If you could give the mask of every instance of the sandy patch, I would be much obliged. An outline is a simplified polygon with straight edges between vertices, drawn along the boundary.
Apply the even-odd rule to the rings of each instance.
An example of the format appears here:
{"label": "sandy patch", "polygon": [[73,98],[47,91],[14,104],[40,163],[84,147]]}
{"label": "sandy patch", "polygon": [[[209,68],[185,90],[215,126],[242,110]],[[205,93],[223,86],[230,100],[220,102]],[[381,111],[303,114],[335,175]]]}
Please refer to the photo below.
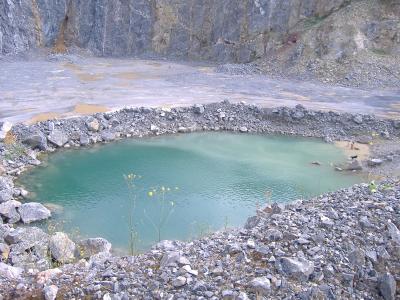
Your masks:
{"label": "sandy patch", "polygon": [[335,146],[343,150],[347,156],[358,156],[359,161],[360,160],[366,160],[369,158],[370,154],[370,149],[369,145],[364,144],[354,143],[353,150],[352,147],[352,142],[346,141],[337,141],[333,144],[335,144]]}
{"label": "sandy patch", "polygon": [[26,124],[31,125],[40,122],[58,118],[60,118],[63,116],[59,113],[55,112],[48,112],[44,113],[41,113],[34,116],[25,122]]}
{"label": "sandy patch", "polygon": [[85,115],[99,113],[103,113],[109,111],[110,109],[104,106],[94,104],[78,103],[74,108],[72,112],[69,113],[76,114]]}

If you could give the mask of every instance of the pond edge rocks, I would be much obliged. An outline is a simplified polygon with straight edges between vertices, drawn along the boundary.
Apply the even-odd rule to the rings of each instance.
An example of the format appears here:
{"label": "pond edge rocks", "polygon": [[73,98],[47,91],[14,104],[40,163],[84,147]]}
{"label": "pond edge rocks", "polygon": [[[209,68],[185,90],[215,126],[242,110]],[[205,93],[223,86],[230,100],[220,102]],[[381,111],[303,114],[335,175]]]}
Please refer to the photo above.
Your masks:
{"label": "pond edge rocks", "polygon": [[[399,213],[400,185],[398,179],[389,179],[373,188],[365,184],[358,185],[306,201],[293,202],[285,206],[271,205],[258,210],[243,229],[226,230],[192,242],[165,241],[144,254],[131,257],[111,256],[111,244],[100,238],[74,242],[64,233],[48,234],[35,227],[20,227],[20,222],[30,223],[51,217],[50,211],[40,204],[25,203],[24,198],[27,192],[14,186],[13,181],[28,168],[39,165],[38,154],[63,148],[80,147],[122,138],[204,131],[226,130],[241,133],[281,134],[323,138],[328,142],[339,140],[354,141],[363,136],[373,137],[368,141],[398,145],[400,133],[396,120],[379,119],[371,115],[354,115],[346,113],[311,111],[300,105],[295,107],[265,108],[252,105],[225,102],[168,109],[158,108],[125,108],[118,111],[96,114],[91,116],[41,122],[33,125],[16,124],[7,132],[13,136],[20,152],[4,141],[0,143],[2,174],[0,174],[0,261],[0,295],[6,298],[22,298],[31,295],[53,299],[61,289],[65,298],[79,298],[86,295],[101,299],[126,299],[130,298],[151,299],[250,299],[260,295],[274,299],[293,298],[306,299],[373,298],[396,299],[396,283],[400,277]],[[390,166],[397,166],[400,155],[399,147],[393,147],[386,151],[379,151],[368,161],[357,161],[357,168],[391,174]],[[55,264],[61,268],[54,269]]]}

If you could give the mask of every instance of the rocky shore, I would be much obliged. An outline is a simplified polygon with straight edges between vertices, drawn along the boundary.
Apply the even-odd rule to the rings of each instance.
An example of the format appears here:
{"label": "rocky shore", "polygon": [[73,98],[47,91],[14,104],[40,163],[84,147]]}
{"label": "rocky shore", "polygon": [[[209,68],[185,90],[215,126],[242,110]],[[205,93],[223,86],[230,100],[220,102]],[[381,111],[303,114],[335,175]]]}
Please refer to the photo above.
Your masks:
{"label": "rocky shore", "polygon": [[[0,295],[5,299],[54,298],[143,299],[271,299],[396,299],[396,283],[400,278],[400,203],[400,182],[395,178],[387,179],[398,172],[400,156],[400,121],[380,119],[370,115],[354,115],[345,113],[310,111],[300,105],[293,108],[265,108],[243,104],[232,104],[226,102],[179,108],[130,108],[84,117],[47,121],[28,126],[23,124],[0,124]],[[111,255],[111,244],[101,238],[73,241],[63,232],[49,234],[36,227],[24,225],[51,218],[51,211],[43,205],[24,201],[28,194],[23,188],[14,186],[14,180],[27,169],[41,164],[40,155],[64,148],[77,148],[124,138],[218,130],[226,130],[241,133],[283,134],[322,138],[329,143],[339,140],[371,145],[370,159],[361,162],[355,158],[336,169],[344,171],[361,171],[385,176],[386,181],[375,185],[358,185],[306,201],[291,203],[285,206],[272,205],[259,210],[256,216],[250,218],[244,228],[215,233],[208,237],[188,243],[164,241],[147,253],[133,257],[117,257]]]}

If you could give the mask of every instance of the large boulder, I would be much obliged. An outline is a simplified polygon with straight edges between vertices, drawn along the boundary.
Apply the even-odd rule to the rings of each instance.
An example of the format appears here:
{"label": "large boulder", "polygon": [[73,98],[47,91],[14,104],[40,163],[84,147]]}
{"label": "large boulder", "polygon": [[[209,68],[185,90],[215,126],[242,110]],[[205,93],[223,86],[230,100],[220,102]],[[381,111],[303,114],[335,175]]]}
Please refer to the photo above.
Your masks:
{"label": "large boulder", "polygon": [[292,278],[297,279],[301,281],[308,280],[309,276],[314,272],[314,263],[303,258],[285,257],[280,257],[276,262],[278,270]]}
{"label": "large boulder", "polygon": [[379,278],[379,283],[378,287],[380,292],[383,297],[384,300],[395,300],[396,298],[396,281],[394,277],[389,273],[386,273]]}
{"label": "large boulder", "polygon": [[49,247],[52,258],[57,261],[61,263],[68,263],[73,261],[75,257],[76,247],[75,243],[71,240],[69,239],[68,235],[62,232],[57,232],[52,236],[50,238]]}
{"label": "large boulder", "polygon": [[90,239],[81,240],[78,244],[80,252],[80,255],[85,258],[88,258],[93,255],[103,252],[110,252],[111,250],[112,244],[105,239],[101,238],[88,238]]}
{"label": "large boulder", "polygon": [[20,220],[20,216],[17,210],[21,205],[22,204],[18,201],[14,200],[11,200],[6,202],[0,203],[0,217],[1,217],[8,223],[12,224],[16,223]]}
{"label": "large boulder", "polygon": [[62,131],[60,130],[55,129],[49,134],[48,138],[47,138],[49,142],[58,147],[63,147],[69,140],[68,136]]}
{"label": "large boulder", "polygon": [[21,217],[22,222],[25,223],[29,223],[42,220],[49,218],[51,214],[50,210],[46,208],[46,207],[39,203],[32,202],[30,203],[25,203],[21,205],[18,209],[18,211]]}
{"label": "large boulder", "polygon": [[21,139],[23,144],[27,145],[28,146],[33,149],[44,150],[48,149],[47,148],[47,140],[45,136],[41,131],[37,131],[37,132],[25,134]]}

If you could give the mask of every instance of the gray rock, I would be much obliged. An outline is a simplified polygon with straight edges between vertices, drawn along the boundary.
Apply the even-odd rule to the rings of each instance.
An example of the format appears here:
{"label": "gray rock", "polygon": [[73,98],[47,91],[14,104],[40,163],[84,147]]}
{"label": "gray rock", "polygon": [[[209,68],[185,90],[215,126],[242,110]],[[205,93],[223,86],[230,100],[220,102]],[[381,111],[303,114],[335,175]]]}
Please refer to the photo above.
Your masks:
{"label": "gray rock", "polygon": [[42,230],[38,228],[34,227],[17,227],[19,228],[8,230],[4,235],[4,239],[9,245],[18,244],[24,243],[29,245],[29,247],[30,247],[38,243],[47,243],[48,239],[48,235]]}
{"label": "gray rock", "polygon": [[10,201],[4,202],[0,204],[0,216],[1,216],[5,219],[7,223],[13,224],[18,222],[20,220],[20,216],[17,210],[21,205],[20,201],[11,200]]}
{"label": "gray rock", "polygon": [[243,133],[247,133],[248,132],[248,128],[244,126],[243,126],[239,128],[239,131]]}
{"label": "gray rock", "polygon": [[194,112],[197,114],[202,114],[206,111],[205,110],[204,106],[200,104],[196,104],[195,106],[194,104]]}
{"label": "gray rock", "polygon": [[183,276],[178,276],[177,278],[173,279],[172,284],[175,288],[179,288],[185,285],[186,285],[186,281],[187,281],[185,277]]}
{"label": "gray rock", "polygon": [[112,131],[105,131],[101,133],[101,137],[103,141],[108,142],[112,141],[116,139],[116,133]]}
{"label": "gray rock", "polygon": [[351,264],[355,265],[356,266],[363,266],[365,263],[365,253],[364,251],[359,249],[355,249],[348,254],[348,258]]}
{"label": "gray rock", "polygon": [[363,122],[363,117],[361,115],[357,115],[353,117],[353,121],[357,124],[362,124]]}
{"label": "gray rock", "polygon": [[89,117],[87,121],[85,123],[89,131],[95,132],[99,131],[100,127],[100,124],[98,120],[92,117]]}
{"label": "gray rock", "polygon": [[392,275],[388,273],[385,274],[379,278],[379,285],[378,283],[379,290],[381,294],[385,300],[395,300],[396,298],[396,281]]}
{"label": "gray rock", "polygon": [[74,242],[73,242],[68,238],[67,234],[61,232],[57,232],[52,236],[50,237],[49,246],[50,252],[52,257],[57,261],[63,263],[68,263],[73,261],[75,257],[76,246]]}
{"label": "gray rock", "polygon": [[309,276],[314,272],[314,263],[303,258],[280,257],[276,262],[277,268],[283,272],[285,274],[293,278],[294,279],[304,280],[308,280]]}
{"label": "gray rock", "polygon": [[106,240],[107,239],[99,238],[88,238],[90,239],[81,240],[78,244],[80,251],[81,256],[85,258],[88,258],[93,255],[97,254],[101,252],[110,252],[112,247],[111,243]]}
{"label": "gray rock", "polygon": [[190,265],[190,263],[188,259],[182,255],[182,253],[178,251],[171,251],[173,252],[168,252],[164,253],[160,262],[160,268],[168,267],[181,266],[186,265]]}
{"label": "gray rock", "polygon": [[362,166],[360,162],[357,160],[355,159],[348,162],[343,166],[341,167],[343,170],[350,171],[357,171],[362,170]]}
{"label": "gray rock", "polygon": [[259,295],[262,296],[267,296],[271,291],[271,286],[270,281],[268,278],[264,277],[257,277],[259,278],[254,278],[250,283],[251,288]]}
{"label": "gray rock", "polygon": [[246,222],[244,226],[245,229],[251,229],[255,227],[259,224],[260,220],[261,219],[257,216],[251,216],[253,217],[249,217]]}
{"label": "gray rock", "polygon": [[9,280],[13,280],[18,279],[20,278],[22,273],[23,273],[23,269],[18,267],[14,267],[6,264],[2,262],[0,262],[0,278],[2,277]]}
{"label": "gray rock", "polygon": [[43,292],[45,299],[46,300],[55,300],[57,296],[58,291],[58,287],[54,285],[48,285],[50,286],[46,286],[43,290]]}
{"label": "gray rock", "polygon": [[278,241],[282,239],[283,237],[283,236],[282,232],[276,229],[270,229],[266,231],[265,235],[268,240],[273,241]]}
{"label": "gray rock", "polygon": [[13,191],[14,185],[12,180],[8,177],[0,177],[0,203],[12,200],[13,195]]}
{"label": "gray rock", "polygon": [[68,136],[61,130],[54,129],[49,135],[47,139],[48,139],[48,141],[58,147],[63,147],[69,140]]}
{"label": "gray rock", "polygon": [[375,167],[375,166],[379,166],[383,164],[383,160],[381,159],[369,159],[367,162],[368,166]]}
{"label": "gray rock", "polygon": [[25,203],[21,205],[18,209],[18,213],[20,214],[22,222],[25,223],[29,223],[46,219],[50,217],[51,217],[51,212],[46,207],[39,203],[31,202],[29,203]]}
{"label": "gray rock", "polygon": [[88,136],[84,135],[81,135],[79,139],[80,145],[82,146],[86,146],[90,144],[90,140]]}
{"label": "gray rock", "polygon": [[400,231],[397,227],[396,225],[391,222],[388,222],[387,226],[388,228],[389,234],[393,241],[399,245],[400,245]]}

